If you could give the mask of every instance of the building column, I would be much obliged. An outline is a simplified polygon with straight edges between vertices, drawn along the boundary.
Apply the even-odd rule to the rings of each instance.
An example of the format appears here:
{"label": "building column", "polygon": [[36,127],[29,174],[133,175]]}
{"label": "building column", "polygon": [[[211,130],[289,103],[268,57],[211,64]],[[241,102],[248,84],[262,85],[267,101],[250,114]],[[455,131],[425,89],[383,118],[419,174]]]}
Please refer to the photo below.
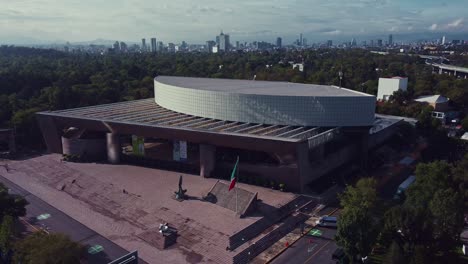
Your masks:
{"label": "building column", "polygon": [[12,130],[9,136],[9,140],[8,145],[9,143],[9,149],[10,153],[16,153],[16,152],[15,135],[13,131],[14,130]]}
{"label": "building column", "polygon": [[301,193],[303,193],[305,190],[306,185],[314,178],[312,174],[312,170],[310,165],[309,152],[309,147],[307,142],[304,142],[297,144],[297,146],[296,152],[298,172],[297,179],[294,180],[296,183],[295,189]]}
{"label": "building column", "polygon": [[58,153],[62,154],[62,149],[61,132],[59,128],[58,128],[54,119],[52,116],[39,114],[35,116],[37,121],[38,121],[41,132],[44,140],[47,147],[48,152],[53,153]]}
{"label": "building column", "polygon": [[106,136],[107,150],[107,154],[108,162],[112,164],[116,164],[120,163],[120,156],[122,151],[120,141],[119,135],[116,133],[107,133]]}
{"label": "building column", "polygon": [[216,163],[215,152],[216,154],[216,147],[212,145],[201,144],[199,145],[200,157],[200,176],[206,178],[210,177],[215,167]]}
{"label": "building column", "polygon": [[360,141],[360,147],[359,147],[361,154],[360,152],[361,158],[361,168],[362,172],[366,175],[368,171],[368,163],[369,143],[369,134],[368,130],[363,130],[365,131],[361,134]]}

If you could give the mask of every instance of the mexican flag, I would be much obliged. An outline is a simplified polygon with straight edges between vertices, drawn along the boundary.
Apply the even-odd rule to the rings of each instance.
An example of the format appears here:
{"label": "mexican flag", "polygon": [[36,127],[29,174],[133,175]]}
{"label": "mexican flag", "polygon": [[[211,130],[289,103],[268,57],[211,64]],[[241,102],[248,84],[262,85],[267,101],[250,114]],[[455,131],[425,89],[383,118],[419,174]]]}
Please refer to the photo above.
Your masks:
{"label": "mexican flag", "polygon": [[237,165],[238,167],[239,157],[237,157],[237,160],[231,174],[231,181],[228,192],[229,191],[234,188],[237,180],[238,170]]}

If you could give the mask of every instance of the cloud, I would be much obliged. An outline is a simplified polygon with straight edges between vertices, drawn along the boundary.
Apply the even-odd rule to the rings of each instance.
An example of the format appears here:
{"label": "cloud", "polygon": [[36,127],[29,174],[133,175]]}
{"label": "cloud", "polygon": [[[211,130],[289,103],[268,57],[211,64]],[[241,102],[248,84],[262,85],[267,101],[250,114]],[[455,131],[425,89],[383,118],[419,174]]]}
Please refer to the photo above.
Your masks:
{"label": "cloud", "polygon": [[324,34],[329,35],[338,35],[342,34],[342,31],[340,30],[335,30],[331,31],[323,32]]}
{"label": "cloud", "polygon": [[358,38],[394,32],[411,32],[444,31],[464,34],[468,33],[466,0],[454,0],[428,1],[422,5],[421,1],[385,0],[242,0],[230,1],[208,0],[199,1],[187,0],[100,0],[70,0],[66,1],[48,0],[0,0],[2,4],[0,11],[0,41],[8,41],[4,36],[13,35],[52,39],[62,39],[74,42],[100,38],[107,39],[118,39],[124,41],[137,41],[143,37],[156,37],[164,43],[186,41],[190,43],[203,43],[214,38],[222,28],[227,33],[232,33],[232,41],[273,41],[277,37],[283,37],[284,44],[294,40],[302,32],[310,42],[321,41],[326,38],[335,39],[354,37]]}
{"label": "cloud", "polygon": [[438,26],[438,25],[434,23],[435,24],[432,24],[429,28],[429,30],[433,30],[431,31],[437,30]]}
{"label": "cloud", "polygon": [[463,22],[463,18],[460,18],[456,20],[451,23],[450,22],[447,26],[450,28],[454,28],[464,25],[462,24]]}

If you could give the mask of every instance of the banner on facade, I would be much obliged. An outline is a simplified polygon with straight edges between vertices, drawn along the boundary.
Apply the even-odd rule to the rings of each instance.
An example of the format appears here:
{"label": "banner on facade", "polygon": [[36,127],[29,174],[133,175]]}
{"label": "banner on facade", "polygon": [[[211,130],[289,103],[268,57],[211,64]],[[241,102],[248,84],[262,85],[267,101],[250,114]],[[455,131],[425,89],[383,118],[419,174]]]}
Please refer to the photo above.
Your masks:
{"label": "banner on facade", "polygon": [[187,154],[187,142],[185,141],[180,141],[179,143],[180,159],[182,161],[186,161],[188,157]]}
{"label": "banner on facade", "polygon": [[139,156],[143,156],[145,155],[144,142],[144,137],[140,137],[135,135],[132,135],[132,141],[133,155]]}
{"label": "banner on facade", "polygon": [[176,161],[180,161],[181,157],[180,156],[180,142],[178,141],[174,141],[173,144],[173,160]]}

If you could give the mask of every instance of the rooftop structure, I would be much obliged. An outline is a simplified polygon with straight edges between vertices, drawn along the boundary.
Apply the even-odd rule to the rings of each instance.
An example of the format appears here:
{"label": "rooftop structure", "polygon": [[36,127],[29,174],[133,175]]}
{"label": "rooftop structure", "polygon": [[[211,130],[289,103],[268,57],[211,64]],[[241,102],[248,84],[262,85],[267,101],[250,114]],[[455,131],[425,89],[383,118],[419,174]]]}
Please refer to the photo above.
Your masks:
{"label": "rooftop structure", "polygon": [[445,103],[449,101],[449,98],[445,97],[441,95],[428,95],[426,96],[421,96],[416,99],[415,100],[415,101],[420,102],[431,103],[435,103],[439,104],[441,103]]}
{"label": "rooftop structure", "polygon": [[408,82],[408,78],[404,77],[400,77],[396,76],[398,77],[383,78],[379,78],[378,92],[377,99],[378,100],[382,100],[386,101],[390,99],[390,96],[392,96],[394,92],[401,90],[402,91],[406,91],[407,89]]}
{"label": "rooftop structure", "polygon": [[421,103],[426,103],[433,107],[434,111],[438,111],[443,112],[448,110],[449,108],[449,103],[450,99],[441,95],[428,95],[426,96],[421,96],[414,100],[415,101]]}

